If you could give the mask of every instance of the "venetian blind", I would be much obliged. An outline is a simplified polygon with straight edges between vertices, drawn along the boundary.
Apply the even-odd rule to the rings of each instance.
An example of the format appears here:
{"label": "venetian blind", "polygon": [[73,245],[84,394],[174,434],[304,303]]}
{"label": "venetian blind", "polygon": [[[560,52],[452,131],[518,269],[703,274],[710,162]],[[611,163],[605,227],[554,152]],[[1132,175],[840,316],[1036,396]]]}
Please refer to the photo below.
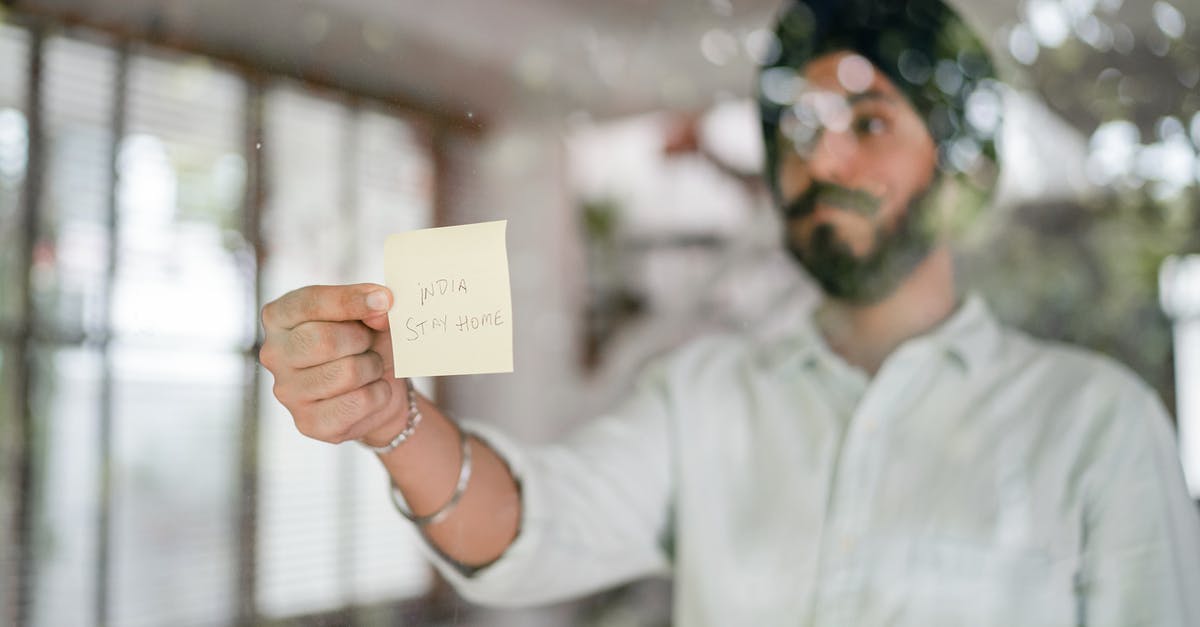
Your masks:
{"label": "venetian blind", "polygon": [[[431,225],[432,166],[424,139],[411,126],[393,116],[310,95],[288,85],[271,90],[266,101],[264,142],[269,188],[264,229],[268,254],[264,272],[264,292],[270,300],[305,284],[382,281],[382,243],[386,233]],[[258,580],[260,611],[268,617],[279,617],[420,595],[430,586],[430,571],[416,551],[416,538],[391,509],[386,496],[386,476],[371,455],[350,443],[337,447],[307,439],[297,431],[288,413],[271,395],[271,378],[266,376],[260,398],[262,418]]]}

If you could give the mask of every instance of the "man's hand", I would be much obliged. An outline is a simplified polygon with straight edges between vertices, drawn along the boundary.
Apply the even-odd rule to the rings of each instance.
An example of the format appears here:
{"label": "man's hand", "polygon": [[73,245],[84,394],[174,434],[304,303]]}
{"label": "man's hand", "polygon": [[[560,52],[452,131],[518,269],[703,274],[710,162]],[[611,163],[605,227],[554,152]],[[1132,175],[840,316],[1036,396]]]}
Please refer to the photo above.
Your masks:
{"label": "man's hand", "polygon": [[[275,376],[274,394],[293,415],[298,431],[312,438],[333,443],[359,438],[371,446],[382,446],[403,430],[409,418],[406,380],[395,379],[387,314],[393,299],[385,286],[362,284],[345,286],[310,286],[289,293],[266,305],[261,313],[266,335],[259,361]],[[423,531],[445,555],[466,565],[487,564],[500,557],[516,536],[522,509],[516,482],[504,461],[484,442],[473,438],[470,486],[443,521],[423,527]],[[379,456],[394,485],[399,487],[413,512],[426,516],[446,506],[447,496],[455,491],[463,460],[460,450],[460,431],[437,407],[418,397],[424,419],[403,454]]]}
{"label": "man's hand", "polygon": [[390,335],[386,313],[392,301],[390,292],[383,286],[370,284],[343,286],[310,286],[293,291],[266,305],[262,312],[265,337],[259,360],[275,377],[274,394],[291,413],[299,431],[308,437],[333,443],[362,438],[372,445],[381,445],[401,430],[407,417],[406,382],[394,378]]}

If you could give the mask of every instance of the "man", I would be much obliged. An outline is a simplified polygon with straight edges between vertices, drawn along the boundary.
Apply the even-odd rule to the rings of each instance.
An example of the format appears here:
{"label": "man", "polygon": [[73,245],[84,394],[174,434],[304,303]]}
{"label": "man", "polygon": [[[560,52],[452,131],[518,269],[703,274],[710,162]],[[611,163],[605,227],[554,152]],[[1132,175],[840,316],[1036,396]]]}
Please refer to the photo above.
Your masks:
{"label": "man", "polygon": [[380,286],[309,287],[290,293],[265,307],[263,362],[276,376],[276,393],[305,435],[331,442],[359,439],[377,450],[395,484],[397,507],[421,527],[436,565],[466,597],[489,604],[535,604],[567,598],[654,573],[674,574],[676,622],[682,625],[1200,625],[1200,519],[1185,493],[1167,416],[1152,391],[1120,366],[1084,351],[1042,343],[997,324],[980,298],[960,295],[940,224],[981,204],[994,177],[992,141],[997,121],[970,108],[992,85],[983,50],[951,11],[935,0],[869,2],[810,0],[792,5],[779,20],[779,51],[762,72],[761,106],[770,185],[786,218],[786,246],[826,292],[826,300],[788,340],[768,345],[738,336],[710,337],[691,343],[651,367],[622,407],[560,444],[531,450],[480,424],[470,436],[392,375],[386,316],[391,296]]}

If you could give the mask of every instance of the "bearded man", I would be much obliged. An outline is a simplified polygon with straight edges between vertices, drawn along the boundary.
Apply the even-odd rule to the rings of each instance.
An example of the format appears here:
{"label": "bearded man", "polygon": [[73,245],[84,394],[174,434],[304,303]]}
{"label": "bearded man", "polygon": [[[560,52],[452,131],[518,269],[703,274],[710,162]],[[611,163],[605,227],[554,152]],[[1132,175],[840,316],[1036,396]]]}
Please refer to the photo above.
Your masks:
{"label": "bearded man", "polygon": [[656,573],[674,577],[674,621],[681,625],[1200,625],[1200,519],[1185,490],[1167,415],[1153,392],[1126,369],[1096,354],[1032,339],[995,321],[982,298],[960,289],[940,224],[984,205],[996,177],[997,87],[985,50],[954,12],[937,0],[808,0],[789,4],[776,26],[778,47],[758,77],[767,178],[785,220],[785,245],[824,290],[825,300],[786,340],[768,344],[735,334],[697,339],[654,364],[622,406],[556,445],[528,448],[481,423],[464,429],[392,374],[387,289],[376,285],[302,288],[265,307],[262,361],[276,376],[276,393],[305,435],[332,442],[359,439],[374,450],[392,477],[397,509],[422,530],[429,556],[469,600],[506,605],[555,602]]}

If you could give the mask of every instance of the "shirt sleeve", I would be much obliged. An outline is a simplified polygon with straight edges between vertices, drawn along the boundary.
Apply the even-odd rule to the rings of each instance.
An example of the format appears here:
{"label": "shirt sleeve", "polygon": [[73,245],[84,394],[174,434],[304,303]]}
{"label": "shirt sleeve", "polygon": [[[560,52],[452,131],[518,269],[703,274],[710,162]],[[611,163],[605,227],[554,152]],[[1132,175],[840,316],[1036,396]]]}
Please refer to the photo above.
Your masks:
{"label": "shirt sleeve", "polygon": [[1083,552],[1079,584],[1081,593],[1082,624],[1105,626],[1200,626],[1200,514],[1187,492],[1168,415],[1154,393],[1140,384],[1138,392],[1115,404],[1114,430],[1101,446],[1102,480],[1093,487],[1094,497],[1085,508]]}
{"label": "shirt sleeve", "polygon": [[520,486],[522,509],[518,536],[498,560],[471,573],[446,559],[432,544],[423,543],[423,552],[463,597],[480,604],[511,607],[550,603],[569,599],[641,577],[669,572],[670,565],[663,541],[667,537],[672,485],[672,461],[665,377],[653,370],[647,372],[631,397],[617,411],[589,423],[563,442],[537,447],[523,446],[489,425],[469,422],[464,425],[482,438],[505,460]]}

